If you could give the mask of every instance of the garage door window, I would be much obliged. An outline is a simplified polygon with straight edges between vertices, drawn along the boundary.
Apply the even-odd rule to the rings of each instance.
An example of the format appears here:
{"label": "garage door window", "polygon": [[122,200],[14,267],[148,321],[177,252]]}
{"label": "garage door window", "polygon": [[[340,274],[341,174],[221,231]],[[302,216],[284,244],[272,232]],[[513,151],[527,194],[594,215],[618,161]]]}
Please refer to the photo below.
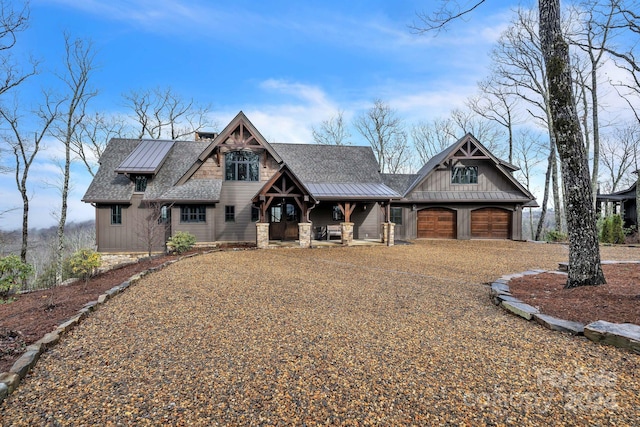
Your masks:
{"label": "garage door window", "polygon": [[456,167],[452,168],[452,178],[451,182],[454,184],[478,184],[478,166],[467,166],[465,167]]}

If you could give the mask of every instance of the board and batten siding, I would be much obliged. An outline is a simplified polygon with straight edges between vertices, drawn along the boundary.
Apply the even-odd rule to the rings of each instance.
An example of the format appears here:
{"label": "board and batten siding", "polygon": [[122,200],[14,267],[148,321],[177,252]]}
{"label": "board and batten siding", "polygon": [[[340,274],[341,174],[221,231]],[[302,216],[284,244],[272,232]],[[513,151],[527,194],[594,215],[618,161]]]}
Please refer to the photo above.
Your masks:
{"label": "board and batten siding", "polygon": [[419,197],[420,192],[427,191],[457,191],[464,192],[487,191],[518,191],[514,184],[507,179],[503,174],[499,172],[493,164],[487,161],[469,160],[466,160],[457,162],[456,166],[478,166],[478,184],[453,184],[451,181],[451,166],[441,169],[437,169],[414,190],[409,198]]}
{"label": "board and batten siding", "polygon": [[[97,250],[100,252],[143,252],[147,251],[147,243],[145,229],[145,224],[148,220],[148,215],[152,212],[147,208],[141,206],[143,193],[134,193],[129,204],[119,204],[122,208],[122,224],[111,224],[111,209],[112,205],[103,205],[101,204],[96,206],[96,236]],[[157,239],[153,247],[154,251],[164,251],[164,233],[159,230]]]}
{"label": "board and batten siding", "polygon": [[463,203],[452,203],[448,204],[436,203],[431,204],[416,204],[415,211],[411,205],[404,205],[403,214],[403,227],[396,227],[396,239],[417,239],[417,219],[418,211],[427,208],[437,208],[437,207],[450,209],[456,212],[457,230],[457,239],[464,240],[471,239],[471,211],[488,207],[493,207],[503,209],[511,213],[511,240],[522,240],[522,209],[514,203],[493,204],[479,203],[475,204]]}

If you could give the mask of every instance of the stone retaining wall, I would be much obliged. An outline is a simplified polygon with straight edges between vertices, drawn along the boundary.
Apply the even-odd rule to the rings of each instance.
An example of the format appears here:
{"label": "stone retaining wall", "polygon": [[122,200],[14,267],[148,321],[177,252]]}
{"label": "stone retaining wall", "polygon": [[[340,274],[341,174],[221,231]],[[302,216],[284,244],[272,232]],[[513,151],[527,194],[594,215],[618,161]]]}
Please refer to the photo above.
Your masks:
{"label": "stone retaining wall", "polygon": [[[490,291],[490,297],[495,304],[514,314],[527,320],[533,320],[549,329],[574,335],[583,335],[592,341],[628,349],[640,355],[640,325],[626,323],[622,324],[612,323],[601,320],[585,325],[581,323],[561,319],[540,313],[538,309],[512,296],[509,286],[510,279],[523,277],[527,275],[535,275],[545,272],[566,275],[564,271],[556,271],[533,270],[515,274],[502,276],[491,284]],[[560,270],[566,269],[565,263],[559,263]],[[613,264],[617,261],[603,261],[603,264]]]}
{"label": "stone retaining wall", "polygon": [[200,255],[196,253],[188,255],[172,260],[166,262],[158,266],[134,275],[124,282],[108,290],[95,301],[89,302],[72,317],[58,326],[51,332],[47,334],[42,338],[26,348],[24,353],[17,359],[8,372],[0,373],[0,403],[17,388],[21,380],[25,378],[28,373],[35,365],[39,359],[40,355],[58,343],[61,337],[67,334],[92,312],[96,310],[103,304],[123,291],[149,273],[159,270],[182,259]]}

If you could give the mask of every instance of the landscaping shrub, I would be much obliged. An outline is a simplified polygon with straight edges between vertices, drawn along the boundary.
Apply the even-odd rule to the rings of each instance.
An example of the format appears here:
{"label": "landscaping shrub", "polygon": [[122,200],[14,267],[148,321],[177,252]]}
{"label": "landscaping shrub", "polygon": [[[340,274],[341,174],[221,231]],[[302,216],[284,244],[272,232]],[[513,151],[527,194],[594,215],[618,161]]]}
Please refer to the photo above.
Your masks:
{"label": "landscaping shrub", "polygon": [[601,221],[600,242],[605,243],[621,244],[625,242],[625,233],[623,225],[623,221],[621,215],[615,214],[602,219]]}
{"label": "landscaping shrub", "polygon": [[[50,263],[44,270],[40,275],[38,275],[34,283],[33,282],[28,290],[48,289],[53,287],[57,285],[56,280],[56,267],[55,263]],[[70,278],[75,277],[71,267],[69,258],[65,258],[63,261],[63,271],[62,280],[64,281]]]}
{"label": "landscaping shrub", "polygon": [[94,275],[101,263],[101,258],[100,254],[90,249],[80,249],[72,255],[69,260],[69,264],[74,274],[78,277],[84,279],[85,283],[86,284],[91,276]]}
{"label": "landscaping shrub", "polygon": [[602,228],[600,236],[600,239],[601,243],[612,243],[613,236],[612,223],[611,216],[604,218],[602,222]]}
{"label": "landscaping shrub", "polygon": [[175,252],[179,254],[183,253],[191,249],[195,245],[196,241],[196,237],[192,234],[188,232],[184,232],[180,231],[175,233],[167,242],[167,249],[171,252]]}
{"label": "landscaping shrub", "polygon": [[619,244],[624,243],[625,237],[623,226],[623,221],[621,215],[613,215],[612,220],[612,243]]}
{"label": "landscaping shrub", "polygon": [[26,280],[34,271],[32,266],[23,262],[18,255],[10,255],[5,257],[0,258],[0,302],[7,302],[11,294],[15,289],[20,287],[22,282]]}
{"label": "landscaping shrub", "polygon": [[551,230],[546,233],[545,237],[545,241],[550,242],[566,242],[567,240],[567,235],[557,230]]}

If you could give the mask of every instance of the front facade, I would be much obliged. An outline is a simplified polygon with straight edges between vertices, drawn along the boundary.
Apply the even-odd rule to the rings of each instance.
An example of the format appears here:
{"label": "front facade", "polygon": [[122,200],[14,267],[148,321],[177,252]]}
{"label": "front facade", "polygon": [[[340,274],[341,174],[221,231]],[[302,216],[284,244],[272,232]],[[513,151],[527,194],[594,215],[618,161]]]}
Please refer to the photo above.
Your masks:
{"label": "front facade", "polygon": [[106,148],[100,162],[100,168],[82,200],[96,206],[97,250],[105,252],[163,251],[167,238],[179,231],[187,231],[195,235],[199,243],[230,242],[260,242],[271,240],[341,239],[348,244],[353,239],[389,240],[389,223],[395,223],[395,239],[434,238],[490,238],[521,239],[521,206],[534,200],[533,196],[512,177],[513,166],[495,159],[473,136],[468,135],[432,159],[416,175],[388,175],[379,173],[376,159],[370,147],[268,143],[241,111],[220,134],[209,135],[208,139],[192,141],[173,141],[113,139]]}
{"label": "front facade", "polygon": [[391,221],[396,224],[395,236],[402,239],[431,238],[458,239],[522,239],[522,207],[536,206],[533,195],[513,177],[516,167],[495,157],[472,135],[467,134],[457,142],[429,160],[416,175],[384,175],[385,182],[403,196],[393,204]]}

